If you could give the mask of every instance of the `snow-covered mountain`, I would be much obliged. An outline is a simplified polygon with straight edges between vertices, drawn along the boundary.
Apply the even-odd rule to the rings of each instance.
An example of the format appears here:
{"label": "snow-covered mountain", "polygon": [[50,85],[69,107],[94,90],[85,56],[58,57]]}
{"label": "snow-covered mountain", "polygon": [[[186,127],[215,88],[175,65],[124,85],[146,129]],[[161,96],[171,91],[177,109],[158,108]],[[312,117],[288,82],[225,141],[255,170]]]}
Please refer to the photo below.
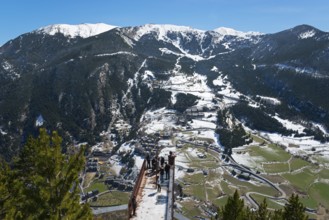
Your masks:
{"label": "snow-covered mountain", "polygon": [[220,34],[226,36],[224,35],[234,36],[242,38],[246,38],[252,36],[264,35],[262,34],[264,33],[250,31],[248,32],[243,32],[235,30],[231,28],[224,27],[220,27],[213,30],[214,31]]}
{"label": "snow-covered mountain", "polygon": [[90,24],[87,23],[83,24],[76,25],[62,24],[55,24],[40,28],[34,32],[38,33],[42,33],[52,35],[59,33],[63,34],[64,36],[73,38],[78,37],[86,38],[97,35],[110,30],[117,27],[118,26],[107,25],[109,24],[102,23]]}
{"label": "snow-covered mountain", "polygon": [[[136,27],[118,27],[102,24],[86,24],[77,26],[65,25],[52,25],[22,35],[0,47],[0,153],[10,158],[23,137],[36,131],[35,119],[42,114],[46,128],[59,130],[67,141],[87,141],[91,144],[100,141],[100,132],[111,131],[117,135],[118,141],[136,135],[144,112],[150,109],[165,108],[182,113],[187,107],[191,107],[197,103],[202,107],[204,103],[215,103],[218,109],[226,108],[232,112],[232,116],[257,130],[275,132],[287,135],[312,136],[321,141],[326,141],[325,133],[329,126],[329,103],[323,98],[329,96],[329,34],[304,24],[275,34],[245,33],[226,28],[207,31],[182,26],[149,24]],[[294,132],[279,125],[287,120],[301,123],[306,132]],[[262,120],[257,120],[253,112],[264,113]],[[272,115],[279,115],[281,120],[273,119]],[[120,134],[118,127],[127,129]],[[261,123],[267,120],[271,123]]]}
{"label": "snow-covered mountain", "polygon": [[201,39],[205,32],[206,31],[190,28],[192,27],[165,24],[161,25],[157,24],[147,24],[145,25],[133,28],[129,31],[133,31],[134,38],[137,42],[142,36],[149,34],[154,34],[157,36],[158,40],[166,40],[170,34],[180,34],[183,36],[185,36],[189,34],[193,34],[199,36]]}
{"label": "snow-covered mountain", "polygon": [[[154,33],[157,35],[159,40],[165,40],[166,37],[171,34],[178,33],[183,36],[185,35],[192,34],[196,36],[200,39],[201,39],[206,36],[206,32],[210,32],[210,30],[201,30],[186,26],[181,26],[166,24],[147,24],[142,26],[131,28],[132,31],[135,30],[135,37],[134,35],[135,40],[138,40],[143,36],[147,34]],[[215,32],[223,36],[233,36],[243,38],[247,38],[247,37],[263,35],[263,33],[250,31],[248,32],[243,32],[232,29],[232,28],[221,27],[213,30]]]}

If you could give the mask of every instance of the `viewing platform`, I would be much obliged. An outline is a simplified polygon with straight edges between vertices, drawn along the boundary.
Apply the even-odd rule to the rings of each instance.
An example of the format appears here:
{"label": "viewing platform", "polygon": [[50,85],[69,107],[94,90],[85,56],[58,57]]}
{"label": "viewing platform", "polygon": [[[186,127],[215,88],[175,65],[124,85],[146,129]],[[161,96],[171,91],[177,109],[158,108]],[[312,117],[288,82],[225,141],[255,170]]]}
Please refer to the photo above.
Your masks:
{"label": "viewing platform", "polygon": [[148,172],[144,176],[140,194],[137,197],[137,201],[136,216],[134,216],[130,219],[138,220],[151,219],[165,219],[167,211],[168,199],[168,188],[169,180],[164,180],[161,184],[161,191],[159,192],[157,191],[156,176],[154,175],[151,176]]}
{"label": "viewing platform", "polygon": [[[163,178],[161,182],[161,175],[157,170],[147,169],[147,164],[146,159],[143,163],[142,167],[131,197],[128,207],[128,211],[130,215],[130,219],[135,220],[143,220],[147,219],[158,220],[173,220],[174,188],[174,173],[175,167],[171,164],[168,177],[166,180],[166,174],[163,175]],[[133,215],[133,210],[134,208],[132,200],[134,196],[136,201],[137,206],[135,211],[135,215]],[[161,190],[158,190],[157,183],[159,183],[161,187]],[[160,181],[157,181],[157,175],[160,180]]]}

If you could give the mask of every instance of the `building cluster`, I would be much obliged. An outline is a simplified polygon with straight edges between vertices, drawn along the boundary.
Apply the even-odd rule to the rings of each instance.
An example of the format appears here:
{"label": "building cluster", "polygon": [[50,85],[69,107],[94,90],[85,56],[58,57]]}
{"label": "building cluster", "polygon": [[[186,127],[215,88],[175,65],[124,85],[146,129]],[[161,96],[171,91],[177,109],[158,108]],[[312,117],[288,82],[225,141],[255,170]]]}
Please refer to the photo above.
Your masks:
{"label": "building cluster", "polygon": [[131,182],[132,181],[122,179],[120,178],[110,177],[106,179],[104,183],[107,185],[109,185],[114,189],[116,189],[120,191],[132,191],[134,186]]}
{"label": "building cluster", "polygon": [[[155,133],[154,135],[150,135],[141,137],[139,141],[140,145],[139,145],[141,149],[138,151],[140,151],[144,154],[142,155],[146,155],[145,151],[151,155],[156,155],[156,151],[158,150],[158,144],[157,144],[160,139],[160,133]],[[135,147],[135,151],[136,153],[136,149]]]}
{"label": "building cluster", "polygon": [[87,163],[86,166],[86,172],[98,172],[99,170],[98,159],[96,158],[89,158]]}
{"label": "building cluster", "polygon": [[196,106],[192,106],[194,107],[191,107],[187,109],[186,109],[184,113],[187,119],[203,118],[205,116],[204,112],[207,111],[206,107]]}
{"label": "building cluster", "polygon": [[86,202],[90,199],[95,200],[97,200],[97,195],[98,197],[99,191],[97,190],[94,190],[90,191],[85,194],[81,196],[81,200],[82,202]]}
{"label": "building cluster", "polygon": [[205,113],[207,112],[211,112],[216,111],[216,107],[214,106],[193,106],[191,107],[186,109],[183,114],[177,117],[176,124],[184,126],[186,126],[188,121],[194,119],[201,119],[205,117]]}

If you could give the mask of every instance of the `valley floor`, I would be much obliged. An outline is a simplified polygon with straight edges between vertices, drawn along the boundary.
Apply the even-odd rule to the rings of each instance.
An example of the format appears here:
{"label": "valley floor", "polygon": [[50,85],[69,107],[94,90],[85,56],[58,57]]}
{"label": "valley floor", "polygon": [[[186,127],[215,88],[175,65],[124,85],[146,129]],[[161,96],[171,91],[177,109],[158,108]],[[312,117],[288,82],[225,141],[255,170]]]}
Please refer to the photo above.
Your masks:
{"label": "valley floor", "polygon": [[[244,126],[252,139],[252,143],[247,146],[242,146],[233,150],[231,158],[221,152],[222,147],[218,141],[218,136],[215,132],[217,117],[217,110],[236,103],[240,94],[233,91],[232,87],[222,77],[218,77],[216,83],[226,87],[218,93],[223,97],[217,99],[198,74],[188,77],[177,74],[170,79],[164,88],[173,93],[172,101],[176,101],[174,96],[178,91],[195,95],[200,98],[195,106],[201,114],[186,121],[180,121],[181,117],[174,111],[164,108],[146,111],[141,119],[141,125],[139,131],[140,138],[157,135],[162,136],[156,146],[162,149],[160,156],[167,156],[169,151],[173,151],[176,156],[176,162],[175,181],[178,187],[179,194],[176,203],[177,207],[176,211],[189,218],[210,218],[216,215],[217,209],[226,203],[228,196],[233,194],[236,189],[244,199],[246,204],[252,208],[257,208],[259,203],[266,197],[269,209],[282,209],[287,199],[292,193],[297,193],[306,207],[308,207],[310,217],[321,216],[325,218],[327,214],[322,210],[329,209],[329,195],[326,189],[329,187],[329,150],[326,145],[305,137],[303,138],[285,137],[280,135],[254,131]],[[161,202],[165,195],[165,186],[162,193],[157,194],[152,179],[148,177],[135,219],[139,219],[151,213],[155,215],[160,212],[165,204]],[[118,158],[114,156],[109,159],[111,168],[118,175],[125,165],[118,163]],[[138,144],[125,143],[120,147],[119,152],[133,152],[143,144]],[[135,155],[136,169],[140,168],[143,157]],[[300,126],[279,119],[289,127],[301,130]],[[145,148],[143,153],[149,152]],[[138,143],[140,140],[133,140]]]}

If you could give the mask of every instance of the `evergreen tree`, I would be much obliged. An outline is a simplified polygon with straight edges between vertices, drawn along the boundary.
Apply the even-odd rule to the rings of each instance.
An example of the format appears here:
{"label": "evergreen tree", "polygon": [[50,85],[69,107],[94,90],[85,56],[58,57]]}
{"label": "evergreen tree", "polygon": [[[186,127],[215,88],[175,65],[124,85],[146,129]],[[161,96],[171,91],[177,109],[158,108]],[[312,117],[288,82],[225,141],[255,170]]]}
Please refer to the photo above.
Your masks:
{"label": "evergreen tree", "polygon": [[10,196],[9,197],[8,186],[8,180],[7,178],[8,168],[7,164],[3,161],[0,161],[0,219],[2,219],[6,210],[4,206],[4,205]]}
{"label": "evergreen tree", "polygon": [[240,197],[237,191],[238,190],[236,190],[233,196],[234,197],[229,196],[228,200],[225,206],[220,210],[220,214],[223,220],[239,220],[244,219],[245,215],[244,206],[244,202],[243,200],[238,197]]}
{"label": "evergreen tree", "polygon": [[282,209],[278,209],[276,210],[275,210],[271,218],[271,220],[283,220],[283,213]]}
{"label": "evergreen tree", "polygon": [[245,210],[244,219],[247,220],[254,220],[256,219],[256,215],[254,211],[253,211],[248,207],[246,207]]}
{"label": "evergreen tree", "polygon": [[255,213],[255,220],[263,220],[270,219],[270,213],[267,209],[267,203],[265,198],[262,203],[259,205],[258,209]]}
{"label": "evergreen tree", "polygon": [[285,205],[284,210],[282,214],[283,219],[286,220],[306,220],[307,218],[307,216],[304,211],[305,211],[305,207],[299,200],[299,199],[298,195],[292,194],[287,204]]}
{"label": "evergreen tree", "polygon": [[79,186],[78,179],[79,173],[84,165],[83,147],[76,155],[68,156],[61,153],[61,144],[62,140],[55,131],[52,135],[48,135],[45,129],[40,129],[40,134],[38,138],[29,138],[29,139],[17,158],[13,162],[11,168],[4,166],[0,171],[0,212],[0,218],[9,219],[91,219],[91,213],[88,205],[79,205]]}
{"label": "evergreen tree", "polygon": [[239,198],[239,194],[236,190],[232,198],[230,195],[225,206],[220,209],[219,212],[220,219],[225,220],[285,220],[306,220],[307,216],[304,211],[305,211],[305,207],[303,205],[299,200],[298,195],[294,195],[294,194],[290,197],[288,202],[285,206],[283,210],[281,209],[276,210],[272,213],[267,210],[267,203],[265,198],[259,206],[259,208],[256,212],[251,211],[247,206],[245,209],[243,200]]}

